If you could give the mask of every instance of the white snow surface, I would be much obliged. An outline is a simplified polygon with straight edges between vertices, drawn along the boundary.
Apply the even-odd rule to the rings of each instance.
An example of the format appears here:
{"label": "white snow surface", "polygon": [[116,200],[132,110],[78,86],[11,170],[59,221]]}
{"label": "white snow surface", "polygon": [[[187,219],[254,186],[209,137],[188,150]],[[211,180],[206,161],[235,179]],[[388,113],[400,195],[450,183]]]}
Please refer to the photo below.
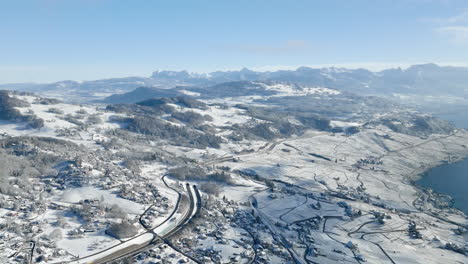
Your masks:
{"label": "white snow surface", "polygon": [[82,187],[71,189],[64,191],[62,198],[63,202],[73,203],[77,203],[81,200],[88,199],[95,199],[99,200],[103,198],[104,203],[110,206],[117,205],[126,212],[132,214],[141,214],[145,210],[145,206],[129,200],[121,198],[116,195],[109,190],[102,190],[95,187],[88,186],[90,187]]}

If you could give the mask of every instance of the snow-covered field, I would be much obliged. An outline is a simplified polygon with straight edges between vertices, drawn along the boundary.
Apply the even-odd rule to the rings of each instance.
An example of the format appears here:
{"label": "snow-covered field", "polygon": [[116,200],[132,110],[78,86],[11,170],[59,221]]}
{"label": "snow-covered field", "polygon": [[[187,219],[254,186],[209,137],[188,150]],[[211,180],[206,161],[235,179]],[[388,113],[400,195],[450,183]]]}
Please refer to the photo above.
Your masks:
{"label": "snow-covered field", "polygon": [[[138,263],[165,260],[175,263],[189,263],[190,256],[205,263],[265,263],[468,263],[466,255],[468,217],[457,210],[434,204],[439,199],[434,193],[420,189],[411,183],[424,171],[439,164],[468,157],[468,131],[458,130],[451,134],[432,134],[419,137],[395,132],[381,125],[363,127],[364,122],[336,120],[330,122],[330,128],[359,127],[359,132],[352,134],[338,132],[309,130],[302,134],[280,139],[229,140],[230,126],[249,124],[253,119],[245,110],[232,106],[239,103],[248,104],[265,96],[252,96],[205,100],[206,109],[190,108],[170,103],[179,112],[191,111],[213,117],[201,124],[210,127],[222,140],[218,148],[206,147],[197,148],[156,139],[145,134],[120,130],[123,125],[113,121],[113,116],[132,117],[124,113],[113,113],[99,106],[58,103],[51,105],[37,103],[38,97],[21,95],[17,98],[30,102],[31,106],[16,108],[23,114],[33,114],[44,120],[44,128],[30,130],[25,123],[0,121],[0,139],[20,136],[49,137],[76,143],[76,147],[61,156],[53,168],[39,168],[37,175],[30,180],[30,194],[1,194],[0,223],[0,257],[7,257],[9,264],[15,259],[27,260],[32,251],[34,262],[55,263],[61,261],[84,263],[117,255],[124,251],[144,245],[174,229],[189,211],[186,183],[199,186],[202,193],[202,210],[179,232],[170,238],[171,248],[163,240],[131,261]],[[322,87],[300,87],[295,85],[257,83],[266,90],[276,91],[276,96],[337,96],[340,91]],[[202,168],[207,173],[226,173],[231,177],[229,181],[221,182],[215,179],[179,180],[169,177],[170,169],[183,166]],[[9,147],[26,160],[38,153],[56,154],[48,149],[14,143]],[[135,229],[132,235],[122,238],[114,238],[106,233],[110,226],[126,223]],[[202,188],[207,183],[214,183],[219,189],[219,194]],[[161,120],[179,127],[188,125],[162,116]],[[16,188],[23,183],[10,176]],[[269,122],[256,118],[255,123]],[[200,96],[184,90],[187,95]],[[98,118],[93,122],[88,122],[91,117]]]}
{"label": "snow-covered field", "polygon": [[128,213],[137,215],[141,214],[145,210],[145,206],[129,200],[120,198],[114,193],[110,190],[101,190],[95,187],[89,186],[87,187],[83,187],[71,189],[64,191],[62,197],[60,197],[59,201],[69,203],[77,203],[80,201],[88,199],[89,200],[102,200],[103,204],[110,206],[116,205]]}
{"label": "snow-covered field", "polygon": [[[421,172],[442,162],[449,156],[467,157],[468,150],[459,143],[468,141],[468,134],[463,130],[451,136],[435,135],[425,139],[377,130],[366,131],[350,137],[331,134],[297,138],[284,141],[269,152],[241,156],[241,162],[234,163],[227,161],[221,163],[234,169],[252,170],[264,178],[277,180],[290,184],[295,187],[281,186],[278,193],[264,192],[255,195],[259,210],[272,222],[286,229],[276,228],[292,241],[300,241],[299,233],[289,231],[303,228],[293,223],[306,219],[320,218],[316,231],[311,231],[312,244],[318,251],[327,255],[327,259],[310,256],[309,259],[322,263],[336,263],[329,259],[332,254],[331,249],[345,252],[339,259],[350,261],[354,258],[346,244],[350,241],[358,247],[354,254],[359,254],[370,263],[384,263],[391,259],[397,263],[438,263],[456,261],[463,263],[468,259],[461,254],[449,253],[443,248],[447,242],[459,245],[467,244],[465,238],[447,233],[447,230],[456,229],[457,225],[435,218],[441,216],[455,222],[461,226],[468,225],[468,218],[464,217],[456,217],[460,212],[449,213],[435,208],[430,209],[433,214],[421,213],[413,204],[420,196],[419,190],[408,181],[416,178]],[[415,221],[421,230],[422,240],[411,239],[408,235],[408,221]],[[367,157],[378,157],[383,163],[357,166],[358,161]],[[360,211],[362,216],[350,216],[337,202],[341,200],[355,212]],[[371,214],[375,211],[381,212],[388,216],[384,224],[376,224],[376,217]],[[330,198],[329,194],[341,193],[349,199]],[[298,252],[302,252],[302,248],[298,245],[293,248]],[[230,189],[226,187],[225,192],[229,193]],[[390,257],[383,254],[383,249]]]}

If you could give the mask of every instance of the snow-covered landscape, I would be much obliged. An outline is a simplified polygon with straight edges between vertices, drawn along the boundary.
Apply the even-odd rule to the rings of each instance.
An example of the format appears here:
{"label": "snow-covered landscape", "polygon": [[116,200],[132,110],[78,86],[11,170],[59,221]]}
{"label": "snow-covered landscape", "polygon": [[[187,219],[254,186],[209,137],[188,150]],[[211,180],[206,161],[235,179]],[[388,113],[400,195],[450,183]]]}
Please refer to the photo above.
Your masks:
{"label": "snow-covered landscape", "polygon": [[468,264],[468,1],[464,0],[321,0],[215,1],[24,0],[0,2],[0,264],[414,264]]}
{"label": "snow-covered landscape", "polygon": [[[464,213],[450,206],[449,198],[413,184],[423,172],[440,164],[454,162],[468,157],[468,132],[425,114],[388,102],[376,104],[369,98],[345,94],[333,89],[269,82],[256,82],[247,85],[250,95],[216,98],[185,92],[187,97],[153,98],[133,104],[69,103],[31,93],[7,91],[2,93],[5,111],[12,112],[0,126],[1,161],[3,166],[0,212],[1,263],[100,263],[129,261],[139,263],[460,263],[466,263],[468,218]],[[320,107],[321,102],[332,102],[339,111],[321,115],[308,113],[293,104],[305,99]],[[346,113],[358,106],[362,112]],[[274,95],[262,95],[266,91],[275,91]],[[245,82],[235,88],[243,90]],[[285,106],[277,105],[287,99]],[[281,101],[268,101],[277,97]]]}

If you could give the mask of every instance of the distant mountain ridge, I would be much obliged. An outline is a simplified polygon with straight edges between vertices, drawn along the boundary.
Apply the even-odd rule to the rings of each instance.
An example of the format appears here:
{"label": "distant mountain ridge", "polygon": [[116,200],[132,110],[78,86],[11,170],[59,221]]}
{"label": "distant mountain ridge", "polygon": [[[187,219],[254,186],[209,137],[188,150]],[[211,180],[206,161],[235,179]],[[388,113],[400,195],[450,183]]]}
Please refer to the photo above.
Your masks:
{"label": "distant mountain ridge", "polygon": [[468,96],[468,68],[464,67],[439,66],[435,64],[413,65],[406,69],[397,68],[374,72],[365,69],[327,68],[318,69],[307,67],[301,67],[295,70],[284,70],[261,72],[250,70],[246,68],[236,71],[218,71],[206,74],[190,73],[186,71],[156,71],[149,77],[136,77],[116,78],[82,82],[70,81],[64,81],[48,84],[22,84],[0,85],[0,89],[19,89],[24,91],[45,92],[59,94],[66,92],[67,96],[82,98],[86,100],[101,99],[110,95],[128,92],[140,87],[156,87],[160,89],[173,88],[177,86],[195,86],[202,89],[224,83],[244,81],[270,81],[296,83],[302,85],[325,87],[365,95],[387,95],[398,94],[455,96],[464,98]]}
{"label": "distant mountain ridge", "polygon": [[368,94],[413,93],[444,93],[448,92],[460,95],[466,94],[468,90],[468,68],[464,67],[439,66],[435,64],[424,64],[412,66],[406,69],[397,68],[384,70],[379,72],[373,72],[365,69],[327,68],[318,69],[307,67],[301,67],[295,70],[284,70],[261,72],[253,71],[245,68],[238,71],[219,71],[206,74],[191,74],[186,71],[160,71],[154,72],[151,78],[155,80],[174,81],[181,81],[187,84],[195,85],[212,84],[236,81],[263,81],[267,80],[285,82],[291,82],[306,85],[328,87],[353,92],[362,92]]}

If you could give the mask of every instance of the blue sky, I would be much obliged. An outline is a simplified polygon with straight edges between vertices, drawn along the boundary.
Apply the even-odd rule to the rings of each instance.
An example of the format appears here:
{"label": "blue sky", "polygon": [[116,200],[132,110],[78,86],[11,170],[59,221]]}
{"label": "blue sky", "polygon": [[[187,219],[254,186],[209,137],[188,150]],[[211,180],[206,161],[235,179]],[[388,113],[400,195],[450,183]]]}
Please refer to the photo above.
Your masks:
{"label": "blue sky", "polygon": [[185,69],[196,72],[231,69],[246,67],[261,70],[284,68],[294,68],[302,65],[364,67],[375,69],[418,63],[434,62],[442,64],[468,65],[468,1],[462,0],[277,0],[214,0],[172,1],[154,0],[6,0],[0,2],[0,83],[19,82],[47,82],[68,79],[83,80],[132,75],[147,76],[154,70],[178,70]]}

